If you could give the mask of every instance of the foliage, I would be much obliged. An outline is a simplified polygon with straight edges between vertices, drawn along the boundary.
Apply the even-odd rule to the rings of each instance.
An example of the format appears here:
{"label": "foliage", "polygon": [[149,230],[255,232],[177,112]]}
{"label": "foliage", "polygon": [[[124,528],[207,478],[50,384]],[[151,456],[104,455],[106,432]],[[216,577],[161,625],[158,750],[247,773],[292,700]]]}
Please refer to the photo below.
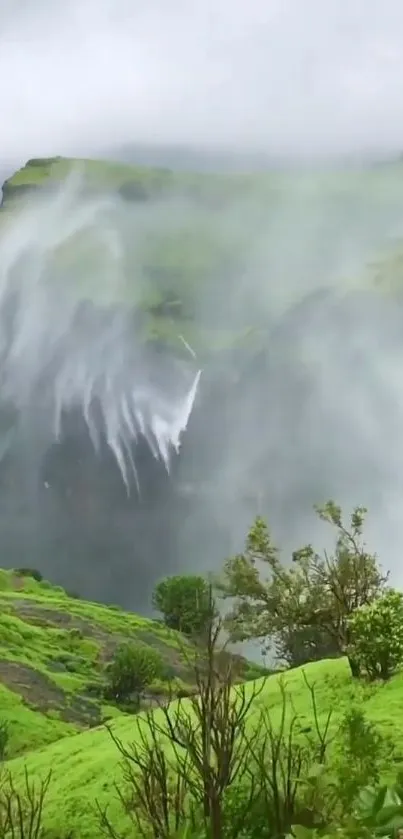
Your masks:
{"label": "foliage", "polygon": [[335,774],[337,781],[337,796],[342,808],[342,812],[350,812],[361,790],[370,784],[378,784],[380,780],[380,773],[382,769],[388,767],[393,757],[394,747],[390,740],[382,735],[376,725],[367,719],[362,706],[353,706],[347,710],[342,721],[339,732],[338,755],[335,765]]}
{"label": "foliage", "polygon": [[297,667],[302,666],[310,662],[339,656],[339,651],[338,646],[326,630],[318,625],[314,626],[304,626],[298,626],[284,627],[276,640],[276,648],[277,658],[291,667]]}
{"label": "foliage", "polygon": [[20,568],[13,569],[15,575],[23,577],[26,576],[33,578],[35,581],[40,582],[43,580],[43,576],[40,571],[36,569],[22,567]]}
{"label": "foliage", "polygon": [[[11,666],[3,664],[0,688],[0,719],[10,722],[10,737],[7,755],[9,759],[62,738],[67,734],[79,732],[84,727],[100,725],[105,714],[104,701],[105,665],[118,645],[123,642],[146,645],[157,649],[164,659],[164,670],[159,688],[169,694],[171,680],[176,677],[184,687],[190,686],[180,651],[181,635],[168,629],[162,622],[100,603],[89,602],[83,599],[71,599],[64,590],[46,581],[38,582],[28,577],[23,578],[16,576],[14,570],[0,570],[0,640],[1,658],[13,661]],[[99,684],[99,691],[88,694],[88,682]],[[21,596],[21,586],[24,581],[24,597]],[[29,690],[30,702],[24,701]]]}
{"label": "foliage", "polygon": [[[137,833],[148,839],[174,839],[184,834],[219,839],[242,837],[261,839],[283,836],[295,826],[323,830],[335,820],[341,825],[346,815],[353,814],[358,794],[366,783],[377,781],[381,749],[374,730],[367,724],[363,715],[347,715],[341,727],[331,730],[332,712],[331,708],[324,720],[319,716],[315,688],[304,675],[311,702],[313,725],[304,732],[289,700],[284,682],[280,681],[281,713],[279,724],[273,725],[270,708],[259,704],[265,680],[255,684],[253,691],[247,696],[244,685],[236,685],[230,659],[223,655],[219,643],[221,620],[211,621],[204,637],[204,647],[196,653],[193,662],[197,692],[188,702],[180,701],[161,708],[161,717],[150,712],[135,721],[136,737],[129,748],[109,729],[112,738],[122,758],[123,784],[115,786],[119,801]],[[356,784],[344,796],[339,793],[347,772],[352,770],[351,755],[358,756],[361,751],[369,753],[365,772],[358,775]],[[116,830],[108,815],[108,809],[99,806],[101,829],[111,839],[118,839],[125,834]],[[329,748],[338,737],[340,759],[336,769],[329,761]]]}
{"label": "foliage", "polygon": [[156,587],[153,596],[153,606],[162,613],[165,624],[172,629],[178,630],[187,635],[199,635],[207,624],[210,618],[211,609],[215,610],[215,603],[210,601],[209,590],[209,583],[204,577],[195,575],[184,575],[164,578]]}
{"label": "foliage", "polygon": [[162,658],[156,649],[140,644],[124,644],[118,647],[112,660],[106,669],[107,687],[106,692],[107,698],[112,698],[118,702],[125,702],[133,699],[138,706],[141,693],[156,679],[161,676],[163,668]]}
{"label": "foliage", "polygon": [[353,812],[347,815],[337,823],[328,824],[325,829],[320,831],[316,828],[309,828],[299,825],[292,825],[292,831],[285,839],[348,839],[374,839],[374,837],[396,837],[400,839],[403,829],[403,777],[398,774],[396,783],[391,786],[383,785],[372,785],[362,788],[358,794]]}
{"label": "foliage", "polygon": [[21,793],[14,784],[11,773],[3,770],[0,775],[0,839],[38,839],[43,836],[42,822],[43,816],[43,808],[51,777],[51,773],[37,785],[30,780],[27,770],[25,770],[24,783],[24,788]]}
{"label": "foliage", "polygon": [[7,756],[7,752],[10,736],[10,729],[8,721],[0,721],[0,764],[5,760]]}
{"label": "foliage", "polygon": [[348,621],[350,636],[349,651],[359,667],[373,680],[379,678],[386,680],[390,678],[396,670],[403,662],[403,593],[391,589],[374,602],[362,606],[353,613]]}
{"label": "foliage", "polygon": [[[161,708],[162,722],[151,712],[136,720],[137,737],[129,749],[109,731],[123,759],[123,789],[117,788],[118,799],[139,833],[145,837],[152,836],[156,839],[170,839],[189,826],[194,830],[201,825],[212,839],[220,839],[224,834],[226,792],[246,773],[252,746],[259,736],[259,730],[247,735],[246,722],[250,709],[263,688],[264,681],[256,685],[248,696],[244,684],[235,689],[235,678],[229,656],[220,656],[219,640],[222,628],[221,620],[214,617],[214,598],[209,585],[208,596],[210,618],[204,633],[204,646],[195,651],[192,662],[197,693],[186,700],[180,699]],[[101,828],[111,839],[117,835],[105,809],[100,808]],[[239,834],[251,803],[249,799],[231,828],[231,836],[235,837]],[[172,758],[168,754],[167,739],[172,751]]]}
{"label": "foliage", "polygon": [[[248,535],[245,552],[227,560],[219,587],[223,596],[234,600],[234,607],[227,620],[232,639],[263,638],[273,641],[278,656],[290,660],[290,639],[306,631],[314,659],[314,648],[319,639],[340,655],[348,652],[349,636],[349,618],[354,610],[375,600],[383,592],[388,576],[381,572],[376,556],[368,553],[362,540],[362,533],[366,510],[357,506],[351,514],[349,526],[344,523],[340,507],[330,500],[325,506],[315,508],[320,518],[333,526],[337,532],[333,556],[325,552],[320,557],[310,544],[294,552],[292,567],[286,567],[279,558],[278,550],[273,544],[267,523],[260,516],[256,519]],[[269,570],[269,577],[263,578],[260,572],[262,566]],[[352,661],[353,675],[357,675]]]}

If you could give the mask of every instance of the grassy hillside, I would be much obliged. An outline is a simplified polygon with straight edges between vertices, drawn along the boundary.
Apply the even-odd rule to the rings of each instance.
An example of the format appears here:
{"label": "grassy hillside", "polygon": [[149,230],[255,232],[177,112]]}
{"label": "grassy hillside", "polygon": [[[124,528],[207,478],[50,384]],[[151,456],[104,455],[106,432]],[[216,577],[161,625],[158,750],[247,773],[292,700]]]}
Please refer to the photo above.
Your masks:
{"label": "grassy hillside", "polygon": [[[0,569],[0,721],[10,724],[9,765],[17,781],[22,778],[25,765],[34,778],[44,777],[51,767],[53,774],[45,811],[46,827],[77,831],[78,839],[93,839],[100,834],[93,807],[96,798],[101,804],[111,801],[111,815],[118,826],[122,817],[113,796],[113,781],[119,777],[119,757],[103,723],[112,719],[116,735],[128,744],[134,735],[134,718],[105,702],[102,688],[104,670],[118,644],[129,640],[159,649],[165,664],[165,677],[151,686],[145,702],[149,708],[166,695],[171,682],[181,691],[192,690],[194,677],[183,655],[184,639],[158,622],[110,606],[82,601],[45,581],[37,582],[30,576]],[[261,209],[273,211],[292,194],[300,218],[317,213],[325,199],[340,226],[344,224],[344,206],[367,204],[371,219],[384,212],[386,218],[397,219],[403,193],[403,168],[402,164],[352,172],[248,175],[202,175],[158,169],[145,169],[99,161],[80,161],[87,190],[92,194],[110,191],[131,205],[177,195],[188,196],[204,209],[200,216],[195,215],[175,233],[157,232],[146,241],[148,249],[140,254],[145,283],[130,294],[129,301],[145,315],[145,338],[179,343],[179,332],[199,352],[214,351],[241,341],[260,341],[259,332],[246,314],[238,329],[226,330],[218,312],[214,325],[195,319],[195,302],[201,282],[211,295],[221,269],[228,269],[242,257],[248,233],[235,225],[224,238],[215,221],[240,198],[258,218]],[[352,704],[360,705],[386,736],[393,737],[396,749],[391,775],[403,765],[403,726],[400,719],[403,700],[403,672],[384,685],[367,686],[353,682],[345,659],[309,664],[305,669],[308,678],[316,683],[319,721],[325,722],[329,709],[334,709],[333,728]],[[59,158],[30,162],[5,183],[1,224],[11,217],[20,201],[61,182],[77,162]],[[284,674],[291,712],[296,712],[301,735],[312,727],[312,707],[300,668]],[[382,290],[401,290],[403,266],[398,245],[387,259],[369,271],[364,281]],[[88,252],[74,239],[59,256],[62,272],[75,277],[86,273]],[[279,726],[282,704],[278,675],[270,676],[258,701],[270,709],[274,726]],[[104,303],[102,282],[96,272],[97,284],[86,286],[89,295]],[[243,677],[247,679],[260,674],[244,661]],[[220,288],[217,298],[229,293],[230,286]],[[127,304],[127,298],[111,301]]]}
{"label": "grassy hillside", "polygon": [[[92,805],[96,799],[102,804],[110,803],[110,812],[117,827],[125,827],[119,807],[114,797],[113,784],[119,777],[119,755],[108,733],[102,727],[66,738],[28,755],[25,763],[20,759],[10,760],[9,765],[17,779],[22,776],[24,764],[38,778],[45,775],[51,766],[53,773],[46,810],[46,823],[51,827],[76,829],[80,839],[91,839],[98,834],[97,819]],[[352,682],[346,661],[342,659],[309,664],[304,668],[310,683],[315,683],[319,722],[323,729],[330,707],[334,710],[330,734],[334,731],[343,713],[355,702],[366,711],[369,719],[378,725],[383,734],[392,736],[397,749],[389,772],[391,779],[398,768],[403,767],[403,728],[400,717],[403,698],[403,672],[387,683],[370,688]],[[299,668],[285,674],[284,678],[289,702],[288,723],[295,712],[301,734],[312,729],[312,709],[309,693],[304,683],[302,672]],[[279,676],[275,675],[268,678],[263,692],[257,701],[270,709],[273,726],[279,726],[282,707]],[[127,745],[133,740],[134,724],[132,717],[114,719],[113,726],[115,734]]]}
{"label": "grassy hillside", "polygon": [[[118,713],[117,709],[105,703],[102,694],[104,668],[118,645],[129,640],[158,649],[166,666],[165,679],[151,685],[145,703],[149,705],[168,692],[168,680],[173,680],[178,689],[184,690],[192,688],[192,674],[183,659],[185,639],[156,621],[125,612],[118,607],[92,603],[69,596],[64,590],[45,581],[37,582],[31,577],[0,570],[0,720],[10,723],[9,755],[16,755],[63,737],[95,726]],[[259,668],[245,663],[245,676],[250,677],[259,672]]]}

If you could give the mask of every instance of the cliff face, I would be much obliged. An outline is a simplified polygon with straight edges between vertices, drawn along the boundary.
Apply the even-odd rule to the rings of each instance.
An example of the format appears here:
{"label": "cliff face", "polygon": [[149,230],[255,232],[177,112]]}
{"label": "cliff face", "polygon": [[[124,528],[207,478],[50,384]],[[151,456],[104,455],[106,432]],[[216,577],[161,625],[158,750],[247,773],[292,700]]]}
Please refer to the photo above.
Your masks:
{"label": "cliff face", "polygon": [[[353,419],[361,400],[375,396],[371,422],[383,426],[386,437],[395,440],[396,406],[385,387],[385,399],[381,399],[376,371],[370,380],[366,358],[346,347],[345,337],[354,304],[361,310],[361,326],[356,315],[353,320],[356,337],[371,331],[374,342],[403,356],[403,336],[399,328],[403,313],[387,303],[380,315],[377,299],[368,299],[366,312],[361,299],[347,299],[339,306],[328,300],[319,312],[318,305],[295,312],[267,338],[266,348],[237,357],[238,378],[229,379],[236,359],[230,352],[220,372],[206,370],[180,455],[174,458],[169,477],[144,444],[134,449],[141,493],[133,485],[129,497],[109,449],[103,444],[97,455],[79,419],[71,422],[68,436],[42,450],[39,473],[36,433],[26,434],[24,446],[3,460],[0,473],[0,551],[6,567],[34,566],[69,589],[91,598],[115,602],[147,613],[152,587],[161,575],[217,567],[228,554],[240,548],[248,526],[258,509],[269,513],[277,536],[289,548],[304,540],[304,523],[312,504],[333,495],[351,505],[362,500],[376,507],[391,468],[391,461],[368,451],[368,443]],[[318,392],[318,378],[298,356],[298,329],[314,328],[318,318],[326,325],[342,358],[350,364],[356,395],[348,409],[337,410],[337,402],[344,399],[342,391],[333,405]],[[364,377],[360,385],[360,363]]]}
{"label": "cliff face", "polygon": [[[388,365],[403,357],[402,311],[399,300],[367,288],[345,290],[341,295],[329,286],[296,294],[282,310],[260,311],[251,289],[235,309],[236,295],[227,280],[244,249],[245,240],[240,237],[235,250],[233,234],[222,248],[222,226],[214,240],[214,227],[239,195],[250,192],[251,183],[243,176],[232,178],[171,173],[165,170],[142,170],[94,161],[80,163],[85,172],[85,190],[94,195],[98,191],[118,195],[120,206],[160,208],[165,196],[185,193],[201,209],[200,237],[184,225],[183,215],[173,233],[155,243],[161,233],[158,211],[148,256],[143,260],[144,280],[141,299],[99,304],[97,287],[87,301],[94,324],[109,316],[116,305],[133,311],[134,322],[144,328],[143,343],[163,358],[187,353],[179,334],[196,349],[203,372],[199,392],[179,456],[173,458],[170,476],[143,443],[132,452],[138,470],[140,494],[133,484],[129,495],[104,439],[97,454],[80,417],[72,415],[62,438],[57,442],[41,436],[40,406],[33,412],[19,444],[0,463],[0,551],[3,567],[34,566],[53,580],[84,595],[147,612],[152,587],[159,576],[185,570],[200,570],[217,566],[229,553],[240,549],[249,523],[258,510],[269,514],[279,537],[290,548],[304,538],[304,521],[312,504],[333,496],[348,504],[377,504],[384,481],[390,479],[397,418],[396,392],[381,384],[383,373],[373,361],[377,352]],[[71,160],[32,161],[5,184],[2,213],[11,215],[22,197],[53,190],[72,168]],[[361,432],[363,404],[391,444],[379,456],[368,449],[368,441]],[[254,223],[277,183],[259,185],[253,180],[259,199],[253,205]],[[284,251],[304,279],[314,264],[298,264],[290,245]],[[211,283],[209,305],[203,312],[199,283]],[[214,223],[206,229],[206,208]]]}

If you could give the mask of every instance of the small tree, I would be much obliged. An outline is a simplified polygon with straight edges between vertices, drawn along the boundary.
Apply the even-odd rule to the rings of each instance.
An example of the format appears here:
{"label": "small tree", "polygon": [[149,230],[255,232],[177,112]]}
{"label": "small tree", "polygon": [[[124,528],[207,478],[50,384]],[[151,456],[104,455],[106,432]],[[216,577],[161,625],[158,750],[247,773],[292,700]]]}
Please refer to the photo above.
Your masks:
{"label": "small tree", "polygon": [[[220,617],[209,620],[197,646],[183,646],[184,659],[193,672],[196,691],[190,698],[172,702],[160,708],[158,713],[149,712],[136,718],[133,742],[128,745],[117,738],[112,727],[108,729],[122,759],[122,780],[115,788],[123,810],[134,826],[132,833],[147,839],[174,839],[183,834],[193,837],[207,836],[211,839],[240,839],[245,836],[265,839],[290,834],[292,825],[323,826],[323,808],[328,809],[327,794],[323,797],[315,782],[319,762],[324,765],[331,740],[329,733],[332,708],[325,720],[319,719],[315,686],[304,679],[312,701],[313,723],[303,734],[284,682],[279,681],[281,700],[280,719],[276,703],[276,721],[272,720],[270,707],[262,699],[267,677],[252,684],[238,684],[238,667],[220,640],[222,625]],[[98,805],[102,832],[110,839],[123,839],[129,832],[116,829],[105,808]],[[306,779],[312,776],[312,784],[307,788]]]}
{"label": "small tree", "polygon": [[[227,793],[236,781],[242,782],[250,763],[250,752],[261,731],[258,726],[247,729],[247,719],[255,702],[263,690],[265,679],[248,689],[245,685],[236,685],[237,671],[220,642],[222,623],[214,614],[212,589],[209,585],[207,592],[210,604],[209,617],[198,646],[191,650],[183,646],[184,660],[193,671],[196,693],[188,699],[180,699],[161,707],[159,716],[150,712],[137,718],[134,742],[127,747],[108,729],[123,759],[123,786],[117,788],[118,797],[137,832],[147,839],[174,839],[181,831],[190,829],[201,835],[200,827],[213,839],[235,839],[240,834],[254,799],[255,784],[250,785],[246,798],[239,804],[236,819],[232,819],[226,834],[224,828]],[[105,809],[100,809],[102,831],[111,839],[120,839]]]}
{"label": "small tree", "polygon": [[17,787],[14,783],[12,775],[9,771],[0,771],[0,839],[40,839],[45,835],[43,831],[43,810],[51,778],[51,771],[44,780],[37,780],[32,781],[29,777],[28,771],[25,767],[24,776],[24,785]]}
{"label": "small tree", "polygon": [[106,669],[107,688],[106,692],[107,696],[113,698],[118,702],[125,702],[133,699],[138,706],[140,699],[141,693],[157,678],[161,675],[163,668],[162,658],[158,651],[145,645],[137,644],[124,644],[117,648],[113,659]]}
{"label": "small tree", "polygon": [[[225,565],[223,577],[219,584],[224,597],[233,598],[234,606],[227,623],[232,639],[267,638],[273,641],[280,656],[287,638],[303,630],[314,640],[316,627],[322,644],[326,636],[330,648],[341,656],[349,652],[349,618],[356,609],[373,601],[382,594],[389,575],[383,575],[375,555],[368,553],[362,540],[362,533],[366,510],[358,507],[352,511],[349,526],[344,523],[340,507],[330,500],[325,506],[315,508],[320,518],[334,526],[336,533],[336,542],[333,555],[318,555],[310,544],[294,552],[289,568],[281,562],[277,548],[273,545],[269,529],[264,519],[257,517],[249,533],[245,552],[228,560]],[[261,577],[260,568],[269,568],[269,578]],[[353,658],[350,662],[353,675],[359,675]]]}
{"label": "small tree", "polygon": [[291,668],[301,666],[310,662],[331,658],[339,657],[340,653],[336,642],[330,637],[328,632],[319,626],[303,626],[299,627],[294,626],[290,627],[285,627],[278,635],[275,646],[278,659],[286,664]]}
{"label": "small tree", "polygon": [[364,670],[371,679],[380,678],[386,680],[390,678],[396,670],[403,662],[403,594],[392,589],[372,603],[361,606],[351,616],[348,621],[350,635],[349,654],[356,662],[358,667]]}
{"label": "small tree", "polygon": [[182,632],[187,635],[200,635],[211,616],[211,609],[215,610],[215,603],[211,601],[209,593],[209,583],[204,577],[195,575],[186,575],[168,577],[164,579],[156,586],[153,596],[153,606],[161,612],[165,622],[168,627]]}

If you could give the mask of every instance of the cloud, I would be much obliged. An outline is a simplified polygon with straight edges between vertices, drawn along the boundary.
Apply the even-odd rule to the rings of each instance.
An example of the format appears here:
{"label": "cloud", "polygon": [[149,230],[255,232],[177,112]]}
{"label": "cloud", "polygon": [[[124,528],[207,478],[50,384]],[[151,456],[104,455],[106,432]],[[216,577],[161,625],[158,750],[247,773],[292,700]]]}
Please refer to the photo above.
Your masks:
{"label": "cloud", "polygon": [[210,0],[194,5],[181,0],[149,0],[148,4],[123,0],[73,0],[62,4],[41,0],[33,5],[25,0],[3,1],[0,11],[1,160],[12,163],[34,155],[91,153],[126,143],[181,143],[283,154],[327,154],[369,151],[395,153],[403,148],[403,55],[401,49],[403,30],[403,7],[399,0],[326,0]]}
{"label": "cloud", "polygon": [[[221,561],[227,551],[240,549],[262,489],[262,512],[267,512],[287,551],[316,536],[311,504],[333,496],[346,507],[367,502],[373,514],[370,534],[396,581],[401,581],[402,418],[401,377],[403,358],[401,311],[391,298],[322,298],[318,304],[313,295],[341,286],[342,277],[362,277],[369,259],[403,231],[403,197],[394,173],[387,169],[371,178],[322,181],[284,178],[270,207],[232,207],[227,214],[207,208],[207,219],[219,237],[245,242],[244,254],[230,271],[231,289],[222,273],[202,283],[194,317],[203,326],[222,317],[227,331],[246,325],[262,329],[262,358],[235,357],[210,363],[174,478],[185,500],[166,501],[160,474],[150,490],[151,504],[132,510],[94,463],[83,467],[75,449],[60,469],[60,501],[50,491],[31,491],[24,454],[19,491],[8,495],[10,541],[3,551],[11,563],[20,532],[20,496],[25,491],[33,528],[21,531],[33,562],[48,564],[91,595],[144,603],[156,576],[180,568],[202,568]],[[403,149],[403,5],[397,0],[208,0],[198,3],[158,0],[71,0],[62,4],[43,0],[3,0],[0,9],[0,74],[1,166],[14,168],[29,157],[56,154],[94,155],[128,144],[175,144],[313,157],[340,154],[399,154]],[[136,223],[166,234],[190,221],[200,226],[200,207],[158,208],[152,201],[137,208]],[[87,486],[100,485],[99,495],[87,488],[85,470],[97,472]],[[75,471],[76,488],[66,502],[70,474]],[[36,326],[39,335],[49,327],[47,318]],[[100,279],[95,268],[89,279]],[[315,544],[322,546],[322,529]],[[119,231],[120,215],[113,222]]]}

